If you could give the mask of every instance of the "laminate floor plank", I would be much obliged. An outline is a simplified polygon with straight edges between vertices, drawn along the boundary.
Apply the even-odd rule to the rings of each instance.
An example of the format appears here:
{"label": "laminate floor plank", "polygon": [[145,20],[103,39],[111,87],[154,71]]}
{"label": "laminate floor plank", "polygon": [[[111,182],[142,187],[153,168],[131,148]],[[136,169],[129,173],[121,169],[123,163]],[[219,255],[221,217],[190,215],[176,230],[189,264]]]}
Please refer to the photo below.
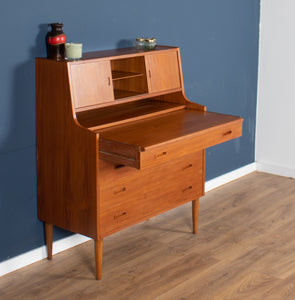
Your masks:
{"label": "laminate floor plank", "polygon": [[200,201],[199,231],[197,235],[192,235],[191,204],[187,204],[118,233],[104,239],[103,268],[103,280],[95,281],[94,242],[90,241],[53,256],[53,261],[43,260],[1,277],[0,282],[0,300],[36,299],[57,300],[61,299],[138,300],[158,300],[255,299],[295,300],[295,179],[257,172],[253,173],[208,192]]}

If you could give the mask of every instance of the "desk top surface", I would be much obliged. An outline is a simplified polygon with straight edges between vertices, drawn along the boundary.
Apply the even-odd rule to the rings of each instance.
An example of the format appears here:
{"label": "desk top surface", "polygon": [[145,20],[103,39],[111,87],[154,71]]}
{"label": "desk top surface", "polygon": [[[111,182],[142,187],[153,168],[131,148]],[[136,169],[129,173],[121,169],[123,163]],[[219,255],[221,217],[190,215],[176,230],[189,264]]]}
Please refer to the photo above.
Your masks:
{"label": "desk top surface", "polygon": [[201,134],[208,132],[216,127],[232,123],[240,123],[244,120],[239,117],[210,112],[206,112],[189,109],[183,109],[177,111],[125,124],[103,129],[98,131],[101,138],[118,142],[119,143],[139,146],[145,148],[181,138],[185,136]]}

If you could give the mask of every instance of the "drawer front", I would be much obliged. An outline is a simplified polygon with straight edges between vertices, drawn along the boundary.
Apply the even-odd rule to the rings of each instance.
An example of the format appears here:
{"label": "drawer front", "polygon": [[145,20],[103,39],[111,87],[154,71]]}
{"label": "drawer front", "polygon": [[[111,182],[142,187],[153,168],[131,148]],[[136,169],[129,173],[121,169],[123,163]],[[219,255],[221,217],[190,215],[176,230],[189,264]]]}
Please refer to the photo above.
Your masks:
{"label": "drawer front", "polygon": [[[202,196],[204,192],[203,185],[204,181],[203,162],[203,150],[189,155],[185,156],[167,163],[163,163],[159,166],[140,171],[132,168],[119,168],[115,169],[111,164],[105,165],[101,171],[101,177],[107,174],[111,177],[114,173],[114,185],[111,185],[111,178],[105,178],[102,182],[100,192],[102,234],[106,235],[123,228],[139,222],[189,201],[191,201]],[[123,177],[118,177],[117,171]],[[106,171],[104,174],[103,169]]]}
{"label": "drawer front", "polygon": [[225,124],[223,126],[209,130],[202,134],[185,137],[179,140],[168,142],[164,144],[160,145],[153,146],[145,148],[145,151],[140,152],[140,168],[143,169],[159,165],[160,164],[174,159],[178,157],[184,156],[217,144],[228,141],[241,135],[241,124]]}
{"label": "drawer front", "polygon": [[117,185],[125,182],[126,178],[130,178],[127,180],[131,181],[136,178],[137,178],[141,175],[143,171],[121,164],[109,162],[102,159],[100,159],[99,162],[99,180],[101,188],[104,189],[108,187],[114,187],[115,183]]}

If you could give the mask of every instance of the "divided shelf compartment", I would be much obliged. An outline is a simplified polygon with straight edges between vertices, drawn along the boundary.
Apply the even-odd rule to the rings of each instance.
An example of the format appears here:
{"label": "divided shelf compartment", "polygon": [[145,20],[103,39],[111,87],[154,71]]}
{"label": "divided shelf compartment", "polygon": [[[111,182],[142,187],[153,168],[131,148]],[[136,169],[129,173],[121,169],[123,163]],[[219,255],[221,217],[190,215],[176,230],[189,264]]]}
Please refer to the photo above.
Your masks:
{"label": "divided shelf compartment", "polygon": [[147,93],[148,92],[146,74],[144,56],[137,56],[139,57],[134,57],[122,59],[111,60],[112,80],[113,81],[114,95],[115,100]]}

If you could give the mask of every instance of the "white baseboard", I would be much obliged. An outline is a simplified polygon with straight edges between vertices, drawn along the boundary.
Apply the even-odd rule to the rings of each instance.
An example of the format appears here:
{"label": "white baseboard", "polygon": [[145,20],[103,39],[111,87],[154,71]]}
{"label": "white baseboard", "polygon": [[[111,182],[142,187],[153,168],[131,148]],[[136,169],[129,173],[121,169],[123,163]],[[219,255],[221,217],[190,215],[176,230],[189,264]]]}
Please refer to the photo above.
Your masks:
{"label": "white baseboard", "polygon": [[261,172],[269,173],[282,176],[295,178],[295,170],[293,169],[283,167],[275,165],[267,164],[258,162],[256,163],[257,167],[257,170]]}
{"label": "white baseboard", "polygon": [[[0,263],[0,276],[4,275],[33,263],[41,260],[47,257],[46,247],[43,246],[30,251],[7,260]],[[213,189],[218,187],[231,181],[239,178],[256,170],[256,163],[252,163],[250,164],[228,173],[213,179],[205,183],[205,190],[206,192]],[[61,252],[77,245],[85,242],[89,240],[87,237],[77,234],[71,236],[54,242],[53,245],[53,254]]]}
{"label": "white baseboard", "polygon": [[254,171],[256,171],[256,162],[249,164],[233,171],[232,171],[220,176],[213,179],[205,182],[205,192],[207,192],[215,188],[222,186],[222,185],[230,182],[237,179]]}
{"label": "white baseboard", "polygon": [[[0,263],[0,276],[4,275],[21,268],[41,260],[47,257],[46,245],[41,247],[37,248],[7,260]],[[61,252],[77,245],[85,242],[89,240],[89,238],[78,234],[75,234],[71,236],[54,242],[53,245],[53,254]]]}

